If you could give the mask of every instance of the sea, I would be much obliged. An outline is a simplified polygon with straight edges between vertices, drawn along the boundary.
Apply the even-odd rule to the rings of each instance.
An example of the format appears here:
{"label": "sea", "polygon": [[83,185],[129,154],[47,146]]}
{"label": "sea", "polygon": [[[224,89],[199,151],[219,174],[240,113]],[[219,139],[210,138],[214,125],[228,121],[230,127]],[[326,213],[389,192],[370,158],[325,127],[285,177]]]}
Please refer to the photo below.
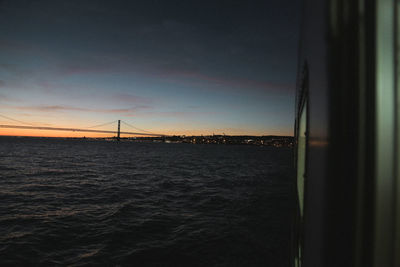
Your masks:
{"label": "sea", "polygon": [[288,266],[293,208],[293,155],[292,148],[228,145],[120,142],[103,140],[15,137],[0,137],[0,266],[218,266]]}

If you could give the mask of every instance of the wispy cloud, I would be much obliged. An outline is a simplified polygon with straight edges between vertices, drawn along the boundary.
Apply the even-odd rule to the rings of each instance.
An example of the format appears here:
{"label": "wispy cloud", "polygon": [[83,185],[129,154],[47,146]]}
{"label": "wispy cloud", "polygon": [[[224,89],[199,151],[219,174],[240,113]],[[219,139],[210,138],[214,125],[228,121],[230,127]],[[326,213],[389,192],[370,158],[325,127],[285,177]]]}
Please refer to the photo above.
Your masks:
{"label": "wispy cloud", "polygon": [[227,91],[234,89],[259,90],[270,92],[292,92],[295,84],[285,83],[277,83],[259,80],[237,77],[231,78],[220,76],[210,75],[200,71],[201,70],[173,69],[166,69],[162,66],[143,66],[140,68],[128,60],[122,60],[118,63],[116,58],[111,66],[102,63],[95,65],[90,64],[65,66],[60,69],[60,74],[68,76],[71,75],[92,75],[110,73],[117,73],[125,75],[130,74],[138,74],[144,77],[150,77],[165,81],[173,82],[179,84],[201,86],[205,87],[207,89],[211,87],[214,89],[220,89]]}
{"label": "wispy cloud", "polygon": [[148,108],[144,106],[138,106],[126,108],[108,109],[102,109],[86,108],[70,106],[62,105],[50,105],[28,106],[14,106],[8,105],[5,107],[20,110],[26,111],[49,112],[53,112],[74,111],[85,112],[116,113],[124,114],[125,113],[127,114],[136,112],[143,109],[144,109]]}
{"label": "wispy cloud", "polygon": [[[16,64],[6,63],[0,63],[0,70],[4,75],[4,73],[16,78],[23,78],[34,73],[30,70],[24,69],[24,68]],[[1,45],[0,47],[1,49]]]}
{"label": "wispy cloud", "polygon": [[105,66],[102,64],[98,64],[97,66],[85,65],[66,66],[61,70],[63,75],[74,75],[97,74],[113,73],[128,74],[139,74],[145,77],[149,77],[187,85],[202,85],[206,84],[210,86],[217,86],[225,90],[229,90],[233,88],[253,89],[277,92],[292,92],[294,84],[277,83],[238,77],[230,78],[206,74],[198,70],[176,69],[166,69],[162,66],[146,66],[141,69],[129,62],[123,61],[117,64],[109,66]]}
{"label": "wispy cloud", "polygon": [[162,78],[168,79],[177,82],[188,82],[201,84],[202,83],[207,83],[213,85],[221,85],[227,89],[234,87],[234,88],[255,89],[270,91],[288,91],[293,90],[294,85],[290,84],[277,83],[255,80],[240,78],[228,78],[208,75],[197,71],[173,70],[167,70],[158,74]]}
{"label": "wispy cloud", "polygon": [[127,115],[127,117],[149,117],[170,118],[183,118],[192,117],[190,118],[201,116],[210,116],[221,115],[221,113],[220,112],[196,111],[197,112],[191,111],[152,111],[148,112],[142,112],[130,115]]}
{"label": "wispy cloud", "polygon": [[[11,97],[3,93],[0,93],[0,102],[2,102],[2,106],[4,106],[4,103],[15,102],[19,102],[19,99],[15,98],[16,97]],[[0,88],[2,87],[1,84],[1,80],[0,83]]]}
{"label": "wispy cloud", "polygon": [[[161,60],[147,59],[144,63],[143,59],[133,59],[132,55],[116,52],[104,52],[100,53],[93,51],[94,52],[84,54],[76,52],[76,55],[61,64],[56,65],[50,70],[53,78],[78,75],[93,75],[116,74],[129,75],[136,74],[145,77],[155,78],[161,80],[180,84],[196,86],[202,86],[204,89],[229,91],[239,89],[253,90],[277,93],[281,92],[286,93],[293,93],[294,88],[294,84],[286,83],[278,83],[261,80],[244,78],[239,75],[236,77],[225,77],[221,75],[211,75],[193,66],[193,64],[186,65],[182,62],[178,63],[171,59],[165,61]],[[42,48],[34,45],[27,47],[23,44],[16,42],[4,40],[0,40],[0,49],[3,45],[9,50],[11,46],[18,50],[30,50],[36,54],[41,53],[48,54]],[[13,64],[0,64],[0,69],[14,73],[15,76],[23,76],[25,77],[30,74]]]}
{"label": "wispy cloud", "polygon": [[223,115],[221,112],[209,111],[152,111],[153,107],[149,106],[137,106],[125,108],[106,109],[90,108],[86,108],[73,106],[61,105],[46,105],[28,106],[24,106],[2,105],[2,107],[9,109],[16,110],[20,112],[29,112],[34,114],[43,113],[50,113],[52,114],[68,112],[82,112],[95,113],[114,114],[118,114],[121,116],[135,118],[156,118],[163,119],[168,118],[191,119],[207,116],[212,116]]}
{"label": "wispy cloud", "polygon": [[118,94],[113,94],[111,98],[119,102],[134,104],[139,105],[145,107],[150,107],[146,105],[149,104],[153,102],[154,100],[150,98],[131,94],[127,93],[122,93]]}

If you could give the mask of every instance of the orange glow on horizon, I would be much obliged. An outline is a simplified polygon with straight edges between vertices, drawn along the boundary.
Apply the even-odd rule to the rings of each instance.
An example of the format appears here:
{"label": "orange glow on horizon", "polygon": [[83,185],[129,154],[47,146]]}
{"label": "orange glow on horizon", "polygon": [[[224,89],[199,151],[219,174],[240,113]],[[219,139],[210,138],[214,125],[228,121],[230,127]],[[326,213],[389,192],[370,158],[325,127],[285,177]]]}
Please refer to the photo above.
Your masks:
{"label": "orange glow on horizon", "polygon": [[[37,137],[55,137],[66,138],[70,137],[77,138],[81,138],[85,137],[92,138],[101,138],[114,137],[115,135],[107,133],[76,132],[45,130],[18,129],[17,129],[0,129],[0,136],[14,136]],[[196,130],[185,132],[179,132],[167,131],[157,131],[156,133],[168,135],[183,135],[190,136],[211,135],[214,133],[217,135],[222,135],[222,133],[210,131],[204,131]],[[227,135],[255,135],[253,136],[271,135],[292,136],[293,133],[284,132],[280,131],[272,131],[268,133],[231,133],[227,131],[224,133]],[[132,137],[136,135],[126,135],[122,134],[121,137]]]}
{"label": "orange glow on horizon", "polygon": [[3,136],[18,136],[45,137],[97,137],[112,137],[112,134],[100,133],[93,133],[75,132],[59,131],[41,130],[19,129],[1,129],[0,131],[0,135]]}

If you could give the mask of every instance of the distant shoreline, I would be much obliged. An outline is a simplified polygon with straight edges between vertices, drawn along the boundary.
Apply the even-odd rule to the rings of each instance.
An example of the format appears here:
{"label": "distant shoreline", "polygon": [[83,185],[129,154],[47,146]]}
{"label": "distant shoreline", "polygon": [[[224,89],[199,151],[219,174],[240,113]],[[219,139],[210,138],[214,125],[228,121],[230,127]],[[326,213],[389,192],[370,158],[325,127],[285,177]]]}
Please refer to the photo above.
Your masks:
{"label": "distant shoreline", "polygon": [[[0,133],[0,137],[20,137],[39,138],[59,138],[64,139],[68,138],[75,139],[98,139],[117,138],[115,137],[85,137],[87,136],[79,137],[64,137],[44,136],[30,136],[20,135],[22,136],[14,135],[1,135]],[[294,138],[294,136],[278,135],[254,135],[256,136],[250,135],[226,135],[224,136],[237,137],[253,137],[257,138],[264,137],[268,137],[287,138]],[[212,135],[202,135],[198,136],[185,136],[188,137],[205,137],[214,136]],[[121,137],[121,139],[126,138],[136,138],[134,137]],[[170,135],[170,137],[175,136],[181,136],[179,135]],[[147,138],[145,137],[135,137],[138,138]]]}
{"label": "distant shoreline", "polygon": [[[120,137],[120,142],[154,143],[176,143],[199,144],[209,144],[232,145],[253,145],[262,146],[285,147],[294,147],[294,136],[280,136],[274,135],[262,136],[240,135],[235,136],[227,135],[187,136],[184,135],[180,136],[174,136],[152,137]],[[117,141],[117,137],[56,137],[34,136],[18,136],[0,135],[0,137],[25,138],[52,139],[89,140],[90,141],[98,140],[107,141]]]}

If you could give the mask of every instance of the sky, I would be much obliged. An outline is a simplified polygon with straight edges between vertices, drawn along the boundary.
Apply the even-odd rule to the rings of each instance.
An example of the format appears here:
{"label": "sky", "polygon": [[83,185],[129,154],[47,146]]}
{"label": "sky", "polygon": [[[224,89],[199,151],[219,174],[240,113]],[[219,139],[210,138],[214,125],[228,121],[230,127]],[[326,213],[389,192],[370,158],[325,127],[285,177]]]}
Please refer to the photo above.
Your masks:
{"label": "sky", "polygon": [[[78,0],[63,1],[59,0],[0,0],[0,124],[85,128],[119,120],[154,133],[186,135],[215,134],[240,135],[293,135],[294,115],[294,104],[300,13],[300,1],[257,1],[211,0],[194,1],[184,0],[100,1]],[[57,136],[109,136],[109,134],[100,134],[0,128],[0,135]],[[118,124],[114,123],[95,129],[116,130]],[[138,131],[122,123],[122,131]]]}

